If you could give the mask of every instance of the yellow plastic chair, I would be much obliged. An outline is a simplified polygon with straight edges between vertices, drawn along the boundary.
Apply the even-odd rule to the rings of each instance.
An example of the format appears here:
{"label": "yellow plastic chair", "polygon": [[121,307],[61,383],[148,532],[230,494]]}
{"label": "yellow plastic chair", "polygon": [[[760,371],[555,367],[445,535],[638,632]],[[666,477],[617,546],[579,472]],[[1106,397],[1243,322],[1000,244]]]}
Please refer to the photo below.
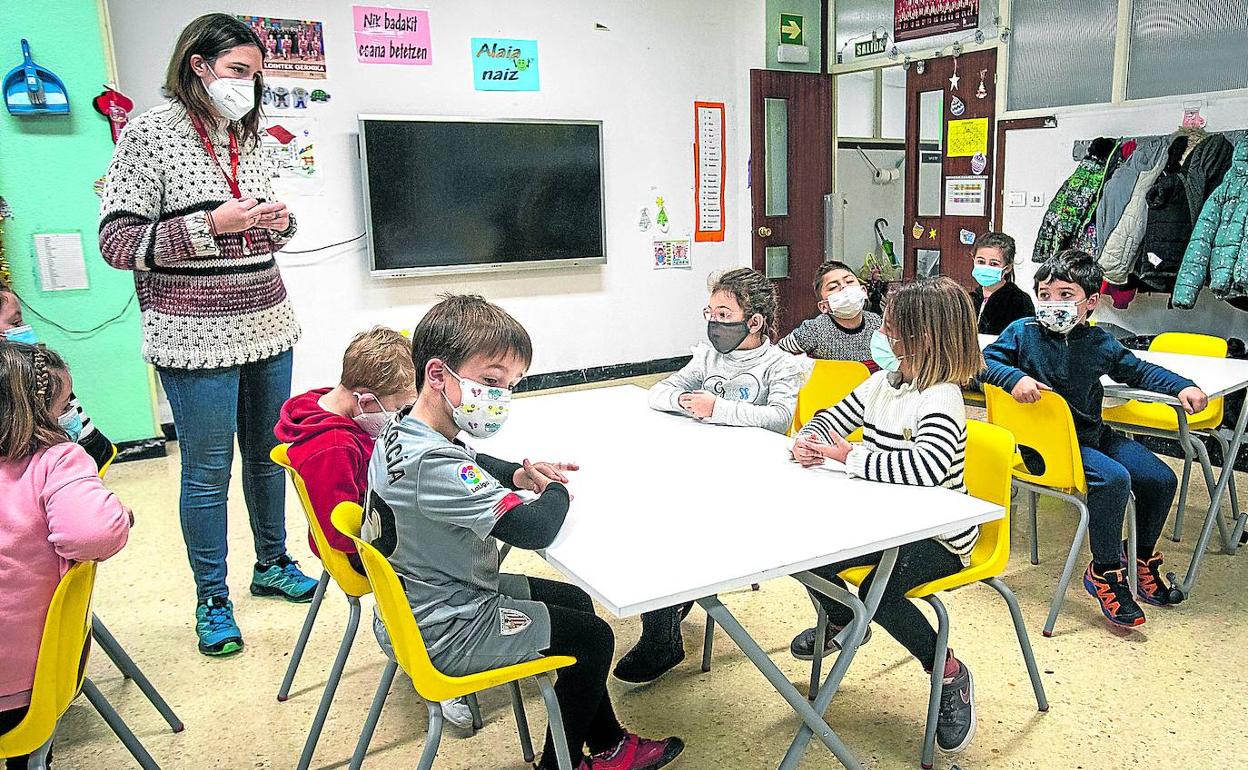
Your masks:
{"label": "yellow plastic chair", "polygon": [[[184,724],[117,640],[97,616],[93,612],[91,632],[93,638],[123,675],[124,679],[133,680],[143,693],[165,720],[174,734],[184,731]],[[118,448],[112,444],[110,458],[98,469],[98,475],[102,479],[118,454]]]}
{"label": "yellow plastic chair", "polygon": [[[1005,517],[980,526],[980,534],[968,566],[956,574],[919,585],[907,593],[908,598],[925,600],[934,608],[938,620],[936,657],[933,662],[926,728],[922,749],[921,766],[930,770],[934,759],[935,739],[943,681],[943,665],[948,649],[949,623],[947,611],[936,594],[981,582],[993,587],[1003,598],[1008,606],[1040,712],[1047,712],[1049,707],[1016,596],[999,578],[1008,566],[1010,551],[1010,512],[1012,473],[1015,451],[1014,437],[1006,429],[971,419],[967,425],[968,430],[964,479],[970,495],[1004,507]],[[820,662],[827,630],[827,618],[820,605],[811,683],[812,699],[818,687]],[[840,577],[859,586],[874,568],[862,567],[843,571]]]}
{"label": "yellow plastic chair", "polygon": [[[870,376],[870,371],[863,363],[852,361],[816,360],[810,378],[799,391],[793,424],[789,435],[793,435],[821,409],[831,407],[843,399]],[[846,439],[856,441],[861,439],[861,429]]]}
{"label": "yellow plastic chair", "polygon": [[[1212,491],[1215,485],[1212,467],[1206,448],[1197,436],[1206,436],[1215,440],[1221,448],[1224,465],[1229,452],[1229,440],[1218,431],[1224,417],[1224,400],[1220,397],[1211,399],[1205,410],[1186,417],[1188,429],[1197,435],[1189,435],[1188,443],[1183,443],[1177,409],[1167,404],[1132,401],[1103,410],[1103,419],[1128,435],[1150,435],[1179,440],[1184,454],[1184,466],[1172,539],[1175,543],[1180,540],[1194,455],[1199,458],[1208,489]],[[1159,334],[1149,346],[1149,351],[1226,358],[1228,345],[1225,339],[1208,335],[1176,332]],[[1233,516],[1239,517],[1239,506],[1232,467],[1228,472],[1232,474],[1229,489]]]}
{"label": "yellow plastic chair", "polygon": [[22,721],[0,737],[0,757],[6,758],[30,754],[31,770],[46,770],[48,753],[59,720],[79,693],[83,693],[134,757],[145,770],[160,770],[157,764],[104,696],[85,674],[89,649],[87,642],[91,627],[91,606],[96,567],[94,561],[73,564],[60,581],[53,595],[45,621],[39,649],[29,709]]}
{"label": "yellow plastic chair", "polygon": [[[1019,445],[1034,450],[1044,462],[1044,470],[1038,474],[1030,472],[1020,456],[1015,457],[1014,486],[1028,494],[1031,528],[1031,563],[1039,564],[1037,510],[1037,496],[1043,494],[1068,502],[1076,507],[1080,517],[1063,572],[1058,584],[1043,631],[1043,636],[1050,637],[1061,609],[1069,583],[1087,537],[1089,514],[1086,499],[1088,489],[1078,440],[1069,406],[1061,396],[1052,391],[1043,391],[1037,403],[1021,404],[998,386],[984,385],[988,422],[1010,430]],[[1134,504],[1129,502],[1126,513],[1129,549],[1134,553],[1136,536]],[[1129,580],[1133,590],[1136,584],[1136,560],[1128,559]]]}
{"label": "yellow plastic chair", "polygon": [[[360,539],[362,508],[355,503],[343,502],[336,507],[331,516],[334,526],[354,541],[375,595],[378,611],[391,639],[398,664],[410,678],[416,692],[427,705],[429,724],[425,747],[418,765],[419,770],[431,770],[437,753],[443,728],[440,701],[468,696],[500,685],[509,685],[512,691],[520,738],[526,761],[531,763],[533,751],[529,744],[527,720],[516,696],[519,680],[535,677],[548,711],[551,732],[560,770],[572,770],[563,723],[550,672],[576,663],[575,657],[549,656],[532,661],[459,677],[445,675],[434,667],[404,591],[391,565],[374,547]],[[383,700],[390,683],[384,680],[376,695]],[[352,767],[359,767],[354,758]]]}

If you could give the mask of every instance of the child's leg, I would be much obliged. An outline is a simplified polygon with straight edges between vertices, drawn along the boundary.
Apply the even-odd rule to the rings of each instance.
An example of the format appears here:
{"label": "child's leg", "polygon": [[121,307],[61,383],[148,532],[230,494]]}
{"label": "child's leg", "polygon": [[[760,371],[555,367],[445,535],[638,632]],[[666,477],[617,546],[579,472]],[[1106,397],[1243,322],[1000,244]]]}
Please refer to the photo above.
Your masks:
{"label": "child's leg", "polygon": [[[901,546],[895,567],[882,595],[881,601],[873,620],[884,628],[922,664],[925,670],[931,669],[936,649],[936,632],[916,603],[905,596],[907,592],[919,585],[957,573],[963,569],[960,558],[936,541],[929,539]],[[873,585],[874,572],[863,582],[859,594],[864,597]]]}
{"label": "child's leg", "polygon": [[1113,433],[1102,445],[1102,451],[1126,469],[1129,476],[1130,487],[1135,496],[1138,541],[1137,558],[1147,559],[1154,554],[1177,490],[1177,478],[1173,470],[1139,442]]}
{"label": "child's leg", "polygon": [[682,607],[669,607],[641,614],[642,632],[636,645],[620,659],[613,672],[616,677],[624,681],[635,683],[652,681],[679,664],[684,658],[684,649],[681,629]]}
{"label": "child's leg", "polygon": [[1081,454],[1088,486],[1087,503],[1089,511],[1089,538],[1094,570],[1099,574],[1119,568],[1124,515],[1131,488],[1131,476],[1123,465],[1098,449],[1082,446]]}

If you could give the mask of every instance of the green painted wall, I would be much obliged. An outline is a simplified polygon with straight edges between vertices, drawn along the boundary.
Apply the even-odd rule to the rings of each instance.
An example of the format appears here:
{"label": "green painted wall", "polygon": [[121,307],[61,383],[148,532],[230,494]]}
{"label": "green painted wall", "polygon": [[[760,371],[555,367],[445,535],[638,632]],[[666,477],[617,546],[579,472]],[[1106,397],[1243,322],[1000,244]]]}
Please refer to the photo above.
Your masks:
{"label": "green painted wall", "polygon": [[[819,72],[821,63],[820,46],[823,34],[821,23],[821,0],[766,0],[766,68],[771,69],[798,71]],[[800,15],[804,17],[803,30],[803,44],[810,49],[810,60],[808,64],[799,64],[779,63],[776,59],[777,48],[780,43],[779,17],[781,13]]]}
{"label": "green painted wall", "polygon": [[[116,442],[156,436],[148,368],[139,354],[141,337],[137,299],[118,320],[91,334],[66,334],[36,317],[30,307],[68,329],[89,330],[118,315],[135,294],[131,274],[110,268],[99,255],[97,234],[99,201],[92,184],[106,173],[113,147],[107,122],[90,104],[108,78],[100,21],[95,0],[40,0],[37,11],[0,13],[0,71],[6,72],[21,62],[20,38],[28,38],[35,62],[51,70],[65,82],[71,106],[71,115],[16,118],[0,110],[0,194],[11,205],[14,217],[5,221],[3,244],[12,269],[15,288],[28,305],[24,316],[45,343],[65,356],[71,365],[77,394],[97,425]],[[44,292],[39,289],[33,257],[33,233],[78,231],[82,236],[90,288],[79,291]]]}

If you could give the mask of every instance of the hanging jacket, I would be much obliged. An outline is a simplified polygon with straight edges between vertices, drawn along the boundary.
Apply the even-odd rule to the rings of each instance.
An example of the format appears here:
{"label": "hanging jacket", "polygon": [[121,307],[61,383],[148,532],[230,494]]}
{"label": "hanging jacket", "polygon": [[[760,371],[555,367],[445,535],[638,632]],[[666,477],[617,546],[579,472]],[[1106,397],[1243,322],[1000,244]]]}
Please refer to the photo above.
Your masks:
{"label": "hanging jacket", "polygon": [[1103,253],[1108,244],[1108,240],[1121,220],[1126,209],[1135,192],[1140,175],[1157,166],[1165,154],[1166,143],[1158,139],[1146,139],[1140,141],[1130,140],[1123,145],[1121,152],[1127,158],[1104,183],[1095,216],[1096,230],[1100,238],[1097,256]]}
{"label": "hanging jacket", "polygon": [[1184,183],[1189,205],[1189,214],[1193,223],[1197,221],[1205,202],[1220,184],[1226,172],[1231,167],[1234,148],[1222,134],[1211,134],[1196,147],[1184,164]]}
{"label": "hanging jacket", "polygon": [[[1098,261],[1105,273],[1105,280],[1117,285],[1125,284],[1131,275],[1145,231],[1148,217],[1146,194],[1165,169],[1167,161],[1166,146],[1163,142],[1160,156],[1150,168],[1140,173],[1127,204],[1117,224],[1106,238]],[[1187,139],[1182,139],[1184,147]],[[1137,149],[1136,156],[1141,153]]]}
{"label": "hanging jacket", "polygon": [[1089,230],[1110,160],[1116,146],[1114,140],[1099,138],[1093,141],[1087,155],[1055,194],[1045,214],[1034,246],[1032,260],[1040,264],[1060,251],[1073,245],[1085,248],[1094,238],[1094,226]]}
{"label": "hanging jacket", "polygon": [[1235,148],[1231,168],[1203,206],[1184,256],[1175,284],[1173,306],[1185,309],[1193,308],[1201,287],[1207,283],[1215,295],[1223,298],[1248,293],[1248,244],[1245,240],[1248,229],[1248,137],[1244,137]]}

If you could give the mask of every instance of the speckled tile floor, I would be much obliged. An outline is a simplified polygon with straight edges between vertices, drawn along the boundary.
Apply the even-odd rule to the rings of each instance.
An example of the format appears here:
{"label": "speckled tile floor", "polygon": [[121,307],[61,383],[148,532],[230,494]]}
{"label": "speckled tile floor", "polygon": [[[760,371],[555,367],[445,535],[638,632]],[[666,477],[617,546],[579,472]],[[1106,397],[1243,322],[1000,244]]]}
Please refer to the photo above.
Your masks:
{"label": "speckled tile floor", "polygon": [[[1248,714],[1248,686],[1242,674],[1248,603],[1241,587],[1248,572],[1248,557],[1212,553],[1205,562],[1194,599],[1172,610],[1149,610],[1149,623],[1134,632],[1111,633],[1082,589],[1073,585],[1053,639],[1039,633],[1073,528],[1071,512],[1046,500],[1042,505],[1040,566],[1028,564],[1025,525],[1015,523],[1014,562],[1006,579],[1020,599],[1052,707],[1047,714],[1037,713],[1004,604],[986,587],[972,587],[944,596],[952,618],[952,644],[976,675],[979,728],[970,750],[956,757],[937,757],[936,767],[989,768],[1225,768],[1241,766],[1240,732]],[[94,609],[186,722],[186,732],[172,735],[133,683],[126,682],[98,650],[88,672],[164,768],[294,768],[348,615],[341,594],[331,587],[288,703],[274,699],[307,606],[251,597],[247,592],[252,548],[236,472],[231,498],[231,587],[247,649],[232,659],[211,660],[196,653],[193,629],[193,588],[177,521],[178,467],[176,456],[115,466],[107,481],[136,512],[137,522],[127,549],[100,569]],[[697,610],[685,625],[687,661],[657,683],[634,688],[612,680],[610,687],[623,722],[644,735],[682,735],[689,747],[673,768],[775,768],[797,727],[797,719],[733,644],[720,634],[712,672],[703,675],[697,665],[702,616]],[[920,669],[887,634],[877,633],[857,658],[828,714],[829,722],[869,768],[917,767],[927,683]],[[724,600],[793,681],[804,682],[807,668],[787,654],[789,638],[812,620],[810,604],[794,581],[778,580]],[[362,624],[312,767],[345,768],[384,661],[366,625]],[[437,768],[523,768],[505,692],[483,694],[486,726],[473,737],[447,733]],[[89,705],[81,698],[69,709],[58,734],[54,766],[64,768],[130,768],[134,762]],[[415,767],[425,737],[425,711],[403,677],[397,679],[365,767]],[[1172,566],[1186,568],[1208,496],[1202,483],[1194,482],[1183,543],[1162,542]],[[308,552],[297,500],[287,496],[289,547],[313,575],[320,567]],[[532,553],[516,553],[506,568],[549,577],[558,576]],[[619,655],[637,638],[639,622],[613,620]],[[817,743],[807,751],[803,769],[839,766]],[[546,723],[535,691],[526,698],[535,735]]]}

